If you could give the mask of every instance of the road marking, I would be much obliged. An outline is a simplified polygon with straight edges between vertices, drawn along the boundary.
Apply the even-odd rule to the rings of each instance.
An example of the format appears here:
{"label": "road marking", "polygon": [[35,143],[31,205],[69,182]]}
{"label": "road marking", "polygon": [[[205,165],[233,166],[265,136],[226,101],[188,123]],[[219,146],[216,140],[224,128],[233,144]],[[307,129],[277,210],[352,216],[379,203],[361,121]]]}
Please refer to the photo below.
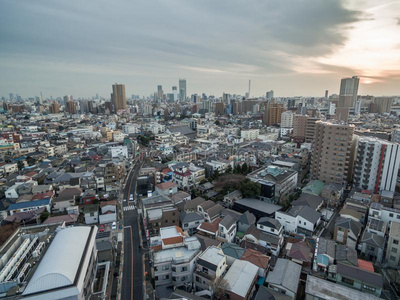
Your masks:
{"label": "road marking", "polygon": [[131,259],[132,263],[131,272],[131,300],[135,299],[134,298],[133,294],[134,278],[134,253],[133,240],[132,227],[130,227],[131,246],[132,251],[131,252]]}
{"label": "road marking", "polygon": [[135,209],[135,206],[133,205],[129,205],[131,206],[127,206],[123,208],[124,211],[133,210]]}

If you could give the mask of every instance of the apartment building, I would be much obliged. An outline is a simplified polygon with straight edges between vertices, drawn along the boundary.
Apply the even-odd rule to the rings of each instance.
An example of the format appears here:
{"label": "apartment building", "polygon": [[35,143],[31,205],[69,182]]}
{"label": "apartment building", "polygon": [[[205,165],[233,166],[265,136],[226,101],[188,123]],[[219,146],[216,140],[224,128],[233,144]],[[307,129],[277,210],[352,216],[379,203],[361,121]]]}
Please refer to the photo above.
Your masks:
{"label": "apartment building", "polygon": [[306,123],[305,138],[305,142],[308,143],[313,143],[315,137],[316,123],[316,122],[320,120],[320,118],[310,117],[308,115]]}
{"label": "apartment building", "polygon": [[316,124],[311,167],[312,175],[313,179],[317,179],[326,183],[344,184],[348,180],[349,172],[351,169],[351,154],[353,139],[353,133],[355,126],[333,121],[317,121]]}
{"label": "apartment building", "polygon": [[276,125],[281,123],[281,116],[285,109],[282,104],[274,103],[267,103],[265,107],[265,110],[263,116],[263,120],[262,120],[264,125],[269,126]]}
{"label": "apartment building", "polygon": [[305,140],[306,130],[308,116],[304,115],[299,115],[297,114],[293,116],[293,136],[296,140],[303,141]]}
{"label": "apartment building", "polygon": [[197,237],[188,237],[184,239],[184,246],[180,246],[159,251],[154,252],[154,263],[153,267],[154,273],[154,278],[156,287],[161,285],[177,287],[188,287],[192,285],[193,279],[193,273],[195,269],[195,263],[200,251],[201,245]]}
{"label": "apartment building", "polygon": [[242,139],[247,140],[254,140],[258,138],[259,134],[259,129],[249,129],[247,130],[241,130],[240,134]]}
{"label": "apartment building", "polygon": [[387,246],[386,253],[386,260],[389,266],[394,267],[392,268],[399,267],[400,265],[400,223],[396,222],[391,222],[390,227]]}
{"label": "apartment building", "polygon": [[400,210],[398,209],[386,207],[380,203],[379,203],[373,202],[375,203],[371,203],[370,208],[368,214],[368,218],[371,219],[375,219],[380,220],[384,222],[388,225],[392,223],[393,222],[400,222]]}
{"label": "apartment building", "polygon": [[294,113],[291,111],[286,111],[281,114],[281,121],[280,126],[283,128],[292,128],[293,126]]}
{"label": "apartment building", "polygon": [[361,137],[358,142],[357,152],[354,169],[354,183],[355,187],[377,193],[381,191],[389,191],[394,192],[396,187],[397,177],[400,164],[400,144],[393,143],[373,137]]}

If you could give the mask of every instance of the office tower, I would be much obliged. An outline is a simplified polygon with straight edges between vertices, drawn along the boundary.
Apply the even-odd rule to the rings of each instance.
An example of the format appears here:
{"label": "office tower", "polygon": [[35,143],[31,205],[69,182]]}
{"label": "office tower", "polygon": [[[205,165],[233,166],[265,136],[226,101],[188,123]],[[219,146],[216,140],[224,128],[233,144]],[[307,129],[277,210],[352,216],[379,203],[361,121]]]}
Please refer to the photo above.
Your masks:
{"label": "office tower", "polygon": [[70,114],[76,114],[77,112],[76,108],[76,104],[75,102],[70,100],[69,102],[68,100],[65,111]]}
{"label": "office tower", "polygon": [[329,93],[327,89],[325,92],[325,99],[328,99],[328,93]]}
{"label": "office tower", "polygon": [[306,126],[305,135],[305,142],[308,143],[313,143],[315,135],[316,122],[320,120],[320,118],[313,117],[307,116]]}
{"label": "office tower", "polygon": [[85,114],[85,113],[89,113],[89,101],[87,100],[82,100],[78,103],[80,103],[80,113]]}
{"label": "office tower", "polygon": [[230,94],[224,93],[223,94],[222,101],[227,105],[231,104],[230,103]]}
{"label": "office tower", "polygon": [[375,109],[371,112],[381,114],[381,115],[385,113],[390,113],[392,109],[393,99],[392,97],[375,97],[373,101]]}
{"label": "office tower", "polygon": [[158,100],[162,100],[163,98],[163,94],[162,85],[158,85],[157,88],[157,98]]}
{"label": "office tower", "polygon": [[71,101],[71,96],[69,95],[67,95],[63,97],[64,105],[64,107],[66,107],[68,102]]}
{"label": "office tower", "polygon": [[22,97],[18,94],[16,94],[17,102],[22,102]]}
{"label": "office tower", "polygon": [[58,102],[56,101],[52,101],[54,102],[50,105],[49,110],[50,108],[50,113],[51,113],[55,114],[60,112],[60,106]]}
{"label": "office tower", "polygon": [[186,79],[179,79],[179,97],[180,101],[185,101],[187,96],[187,90],[186,83]]}
{"label": "office tower", "polygon": [[340,91],[339,96],[339,103],[338,107],[354,107],[356,103],[357,99],[359,83],[359,79],[356,75],[351,78],[345,78],[341,79]]}
{"label": "office tower", "polygon": [[275,91],[271,90],[267,92],[266,93],[266,99],[268,100],[272,100],[274,97],[274,92]]}
{"label": "office tower", "polygon": [[199,95],[197,94],[196,94],[192,95],[193,104],[194,103],[196,104],[201,103],[201,99]]}
{"label": "office tower", "polygon": [[312,178],[328,183],[344,184],[348,180],[349,170],[351,162],[351,153],[353,142],[353,134],[355,126],[341,123],[334,121],[316,121],[315,132],[312,156],[311,168]]}
{"label": "office tower", "polygon": [[255,105],[257,105],[257,101],[251,100],[246,100],[242,102],[242,112],[246,114],[247,113],[249,113],[247,112],[253,113],[255,109],[254,108]]}
{"label": "office tower", "polygon": [[215,105],[215,114],[218,115],[223,115],[225,112],[225,106],[223,102],[217,102]]}
{"label": "office tower", "polygon": [[281,123],[281,118],[282,112],[286,111],[285,110],[282,104],[274,103],[267,103],[265,106],[265,110],[263,116],[263,123],[264,125],[269,126],[276,125]]}
{"label": "office tower", "polygon": [[400,144],[390,142],[376,138],[370,137],[361,137],[358,142],[356,157],[354,168],[354,179],[353,177],[354,186],[360,189],[368,190],[374,193],[378,193],[381,191],[389,191],[394,192],[396,187],[397,177],[400,164]]}
{"label": "office tower", "polygon": [[11,102],[14,98],[14,94],[13,93],[9,93],[9,99]]}
{"label": "office tower", "polygon": [[335,115],[336,111],[336,104],[332,102],[329,102],[328,110],[328,114],[331,115]]}
{"label": "office tower", "polygon": [[109,114],[113,112],[113,103],[109,101],[105,102],[105,107],[104,105],[105,111],[105,112]]}
{"label": "office tower", "polygon": [[173,86],[172,88],[172,92],[174,96],[174,101],[177,101],[178,99],[178,91],[176,86]]}
{"label": "office tower", "polygon": [[363,99],[358,99],[360,100],[357,100],[355,108],[355,115],[359,115],[361,114],[362,100]]}
{"label": "office tower", "polygon": [[249,84],[248,89],[247,98],[249,98],[251,94],[251,80],[249,80]]}
{"label": "office tower", "polygon": [[293,138],[300,142],[304,142],[305,138],[307,121],[308,117],[309,116],[296,114],[293,117]]}
{"label": "office tower", "polygon": [[293,126],[293,121],[294,113],[291,111],[286,111],[281,114],[281,122],[280,124],[281,128],[292,128]]}
{"label": "office tower", "polygon": [[113,112],[118,112],[118,110],[123,110],[127,108],[126,95],[125,90],[125,86],[126,85],[117,83],[112,86],[113,92],[111,95],[111,102],[113,106]]}
{"label": "office tower", "polygon": [[288,109],[291,109],[296,107],[296,100],[294,99],[288,99],[288,101],[287,105]]}

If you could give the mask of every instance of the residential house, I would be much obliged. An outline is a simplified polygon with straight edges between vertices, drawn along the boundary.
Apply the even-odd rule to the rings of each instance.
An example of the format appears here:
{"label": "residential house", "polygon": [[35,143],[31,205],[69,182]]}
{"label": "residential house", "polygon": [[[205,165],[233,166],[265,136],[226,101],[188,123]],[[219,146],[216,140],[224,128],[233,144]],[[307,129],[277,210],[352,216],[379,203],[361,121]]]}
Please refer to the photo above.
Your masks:
{"label": "residential house", "polygon": [[226,256],[228,266],[231,266],[235,260],[240,259],[242,257],[246,250],[243,248],[235,244],[231,243],[226,243],[226,242],[222,244],[221,248],[223,252]]}
{"label": "residential house", "polygon": [[275,217],[281,224],[286,232],[296,233],[300,234],[304,234],[308,236],[312,235],[320,223],[321,221],[321,214],[312,208],[308,206],[301,205],[299,206],[294,206],[286,212],[276,211]]}
{"label": "residential house", "polygon": [[335,222],[334,233],[334,240],[339,243],[344,244],[351,248],[355,249],[362,229],[362,224],[359,222],[349,218],[338,217]]}
{"label": "residential house", "polygon": [[207,222],[211,222],[213,221],[221,215],[221,212],[224,208],[219,204],[215,204],[213,201],[209,200],[198,205],[198,211],[204,218]]}
{"label": "residential house", "polygon": [[340,263],[353,266],[358,266],[357,252],[356,250],[345,245],[336,244],[335,251],[335,259],[336,263]]}
{"label": "residential house", "polygon": [[236,200],[241,199],[242,197],[242,195],[240,191],[238,190],[234,190],[236,191],[231,192],[224,196],[224,202],[229,204],[229,207],[232,207]]}
{"label": "residential house", "polygon": [[237,229],[237,223],[235,218],[230,215],[226,215],[221,221],[219,224],[219,228],[218,239],[223,242],[225,242],[232,243],[234,240],[236,235]]}
{"label": "residential house", "polygon": [[227,269],[227,264],[226,257],[220,248],[214,246],[210,246],[202,253],[198,257],[196,263],[196,268],[194,274],[194,286],[196,292],[201,292],[200,296],[206,295],[212,297],[214,293],[216,286],[223,277]]}
{"label": "residential house", "polygon": [[49,198],[39,200],[31,201],[14,203],[10,204],[7,209],[10,215],[11,216],[16,213],[23,212],[28,212],[35,211],[41,208],[45,208],[50,214],[51,212],[51,201],[50,197]]}
{"label": "residential house", "polygon": [[183,211],[179,213],[180,226],[181,224],[182,229],[190,235],[192,235],[196,233],[199,225],[204,222],[204,218],[198,213],[196,212],[187,212]]}
{"label": "residential house", "polygon": [[191,200],[190,199],[190,195],[188,194],[186,195],[189,195],[189,199],[184,201],[181,201],[177,203],[174,200],[175,196],[182,192],[178,192],[178,193],[172,196],[171,199],[176,205],[180,211],[191,212],[197,212],[198,210],[198,206],[207,200],[201,197],[197,197]]}
{"label": "residential house", "polygon": [[269,269],[270,259],[272,259],[268,256],[258,251],[248,248],[241,257],[241,260],[249,261],[255,265],[259,268],[258,275],[261,279],[263,281],[265,280],[267,273]]}
{"label": "residential house", "polygon": [[76,187],[72,188],[67,188],[60,192],[58,196],[53,199],[53,210],[57,212],[61,212],[66,210],[66,209],[75,205],[76,201],[76,199],[80,196],[82,192],[80,188]]}
{"label": "residential house", "polygon": [[115,200],[111,201],[104,201],[99,203],[100,205],[101,215],[99,215],[99,223],[102,224],[106,224],[114,222],[118,221],[117,220],[117,202],[118,201]]}
{"label": "residential house", "polygon": [[89,204],[84,206],[83,205],[83,209],[85,221],[86,224],[95,224],[99,222],[99,205],[97,204]]}
{"label": "residential house", "polygon": [[338,263],[337,265],[332,265],[329,270],[328,279],[337,283],[344,286],[358,290],[367,294],[371,294],[377,297],[380,297],[383,287],[383,279],[381,274],[368,271],[355,266]]}
{"label": "residential house", "polygon": [[176,183],[169,181],[155,185],[155,190],[161,194],[168,196],[175,194],[178,192],[178,186]]}
{"label": "residential house", "polygon": [[369,294],[338,284],[332,282],[315,276],[308,275],[306,280],[305,299],[308,300],[332,300],[336,299],[347,300],[378,300],[379,298],[371,294]]}
{"label": "residential house", "polygon": [[284,240],[282,235],[277,235],[262,231],[258,229],[255,225],[251,225],[245,233],[244,232],[243,240],[259,245],[266,248],[272,255],[277,256],[279,255],[282,245]]}
{"label": "residential house", "polygon": [[302,241],[293,241],[287,243],[285,249],[285,253],[286,257],[290,259],[294,262],[304,267],[310,267],[312,262],[313,255],[312,248],[306,242]]}
{"label": "residential house", "polygon": [[245,211],[241,216],[238,221],[238,232],[239,232],[243,233],[247,231],[248,228],[256,223],[256,219],[254,215],[248,211]]}
{"label": "residential house", "polygon": [[219,231],[219,224],[222,220],[221,218],[217,218],[212,222],[204,222],[200,224],[197,228],[198,233],[201,235],[203,235],[213,239],[217,239]]}
{"label": "residential house", "polygon": [[221,297],[222,300],[234,299],[235,300],[246,300],[250,299],[253,294],[255,290],[255,284],[257,279],[259,267],[250,262],[243,260],[235,260],[224,277],[223,291],[223,295]]}
{"label": "residential house", "polygon": [[385,237],[369,231],[367,227],[362,236],[360,241],[361,255],[363,257],[370,261],[380,263],[382,262],[384,257],[385,241],[386,241]]}
{"label": "residential house", "polygon": [[262,217],[264,218],[260,218],[257,223],[257,227],[258,229],[267,233],[275,235],[281,237],[283,233],[283,227],[278,220],[272,218],[266,217]]}
{"label": "residential house", "polygon": [[296,299],[300,279],[301,271],[301,266],[289,260],[281,258],[278,258],[276,263],[273,269],[268,274],[266,280],[268,287],[276,291],[291,297],[291,299]]}
{"label": "residential house", "polygon": [[333,264],[336,256],[336,248],[335,250],[336,245],[335,241],[321,237],[318,238],[317,242],[316,249],[314,257],[313,271],[316,272],[318,271],[323,273],[327,272],[329,266]]}

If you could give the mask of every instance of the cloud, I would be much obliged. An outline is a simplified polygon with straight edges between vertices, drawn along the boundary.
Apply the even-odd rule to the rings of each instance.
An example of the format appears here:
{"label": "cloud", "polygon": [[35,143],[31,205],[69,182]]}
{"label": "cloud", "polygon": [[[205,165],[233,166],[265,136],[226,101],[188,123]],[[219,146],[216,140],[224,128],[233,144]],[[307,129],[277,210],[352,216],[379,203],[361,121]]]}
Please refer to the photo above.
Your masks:
{"label": "cloud", "polygon": [[[301,73],[327,74],[335,71],[315,63],[315,58],[329,56],[346,43],[349,31],[355,23],[367,16],[361,12],[347,8],[339,0],[311,0],[305,1],[279,0],[185,1],[181,0],[131,1],[125,0],[114,3],[106,0],[86,1],[37,0],[33,2],[28,0],[2,0],[3,17],[0,21],[0,38],[2,42],[0,49],[0,67],[5,66],[17,75],[25,69],[39,73],[49,73],[54,77],[69,74],[72,82],[77,73],[89,75],[103,79],[108,77],[111,82],[129,80],[143,83],[136,91],[143,94],[150,94],[160,79],[174,80],[178,77],[203,78],[204,84],[218,78],[224,87],[231,85],[233,90],[238,86],[236,81],[255,77],[264,78],[269,81],[274,77],[292,76]],[[5,89],[11,87],[0,83],[0,92],[9,93]],[[199,92],[202,86],[193,82],[192,88]],[[75,91],[86,96],[91,91]],[[71,89],[76,89],[72,83]],[[220,92],[217,87],[214,92]]]}

